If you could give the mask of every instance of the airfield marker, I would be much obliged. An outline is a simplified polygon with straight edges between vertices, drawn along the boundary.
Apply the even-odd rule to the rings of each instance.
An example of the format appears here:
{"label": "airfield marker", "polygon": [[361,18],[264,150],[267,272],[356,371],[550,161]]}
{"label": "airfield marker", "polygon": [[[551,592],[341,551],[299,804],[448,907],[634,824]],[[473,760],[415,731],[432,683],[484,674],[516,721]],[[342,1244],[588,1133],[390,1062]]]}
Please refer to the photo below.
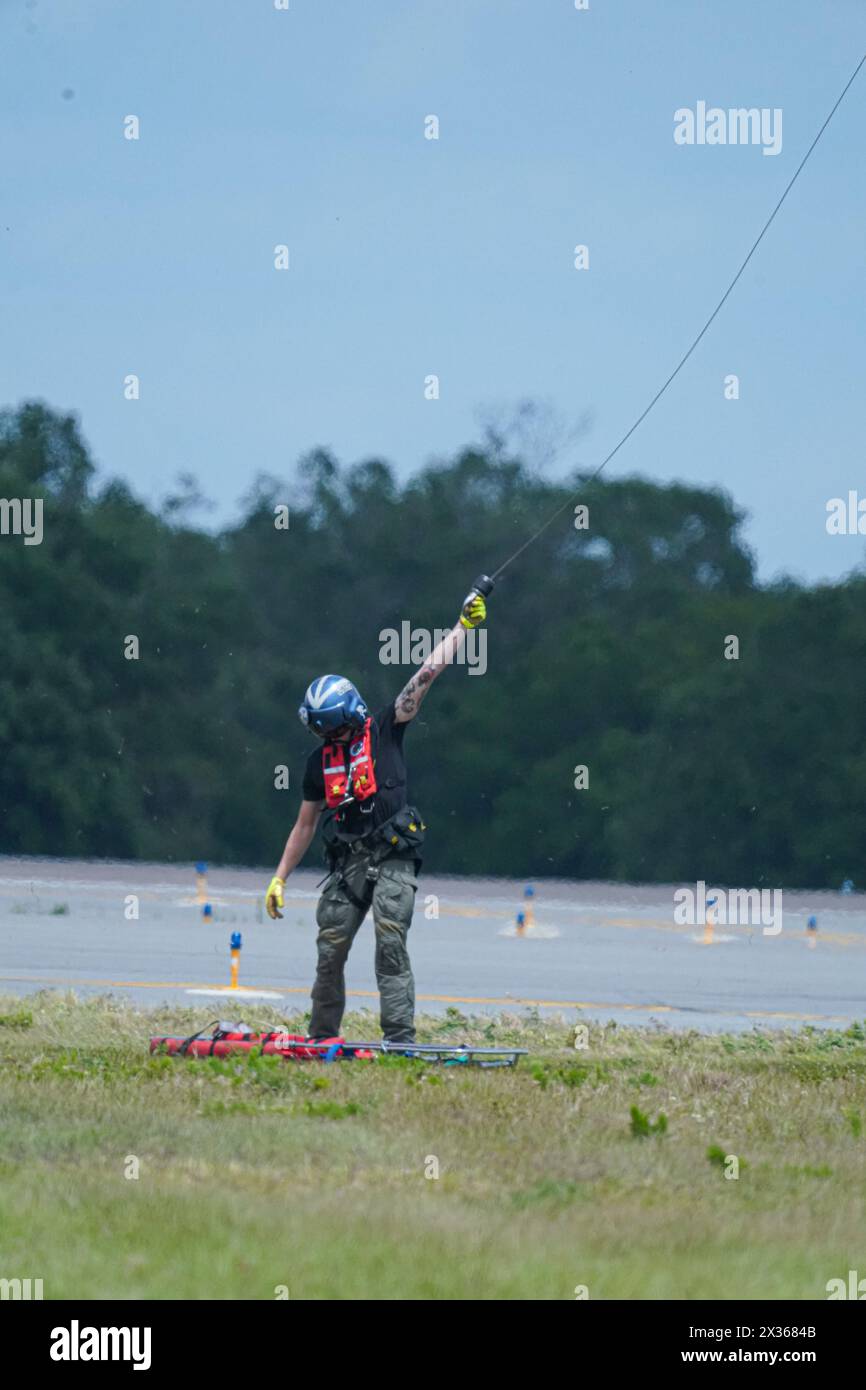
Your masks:
{"label": "airfield marker", "polygon": [[528,884],[524,890],[524,898],[526,901],[526,906],[522,909],[518,911],[516,921],[516,935],[523,936],[527,928],[531,930],[534,926],[534,915],[531,900],[534,895],[534,888]]}
{"label": "airfield marker", "polygon": [[716,896],[711,896],[707,901],[705,920],[705,928],[703,942],[704,945],[712,945],[714,932],[715,920],[713,909],[718,900]]}
{"label": "airfield marker", "polygon": [[236,931],[231,934],[230,943],[230,982],[228,986],[208,988],[194,988],[184,990],[189,995],[214,997],[228,994],[237,997],[278,1000],[282,998],[282,994],[272,991],[248,989],[239,986],[239,971],[242,942],[241,932]]}
{"label": "airfield marker", "polygon": [[207,887],[207,871],[208,867],[207,863],[203,861],[198,861],[195,866],[196,878],[196,893],[197,901],[202,905],[206,904],[208,900]]}

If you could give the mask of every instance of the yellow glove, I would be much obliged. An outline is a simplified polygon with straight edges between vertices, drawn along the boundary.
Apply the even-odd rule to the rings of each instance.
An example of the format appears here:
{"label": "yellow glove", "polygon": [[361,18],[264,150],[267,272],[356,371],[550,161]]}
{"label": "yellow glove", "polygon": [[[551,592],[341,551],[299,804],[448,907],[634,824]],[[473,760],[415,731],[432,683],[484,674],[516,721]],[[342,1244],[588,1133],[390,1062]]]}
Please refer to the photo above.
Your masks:
{"label": "yellow glove", "polygon": [[473,629],[486,620],[487,613],[485,600],[483,596],[477,593],[473,593],[467,597],[460,615],[460,622],[466,629]]}
{"label": "yellow glove", "polygon": [[267,913],[273,919],[282,919],[283,913],[278,910],[284,907],[283,891],[286,881],[275,875],[272,879],[266,894],[265,903]]}

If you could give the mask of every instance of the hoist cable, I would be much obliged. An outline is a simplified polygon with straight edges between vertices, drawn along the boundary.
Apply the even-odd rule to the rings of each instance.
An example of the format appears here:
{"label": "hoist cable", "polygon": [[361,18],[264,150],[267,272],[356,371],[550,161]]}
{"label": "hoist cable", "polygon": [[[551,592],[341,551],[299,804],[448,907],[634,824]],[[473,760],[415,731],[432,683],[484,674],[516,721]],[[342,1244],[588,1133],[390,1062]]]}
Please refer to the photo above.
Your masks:
{"label": "hoist cable", "polygon": [[[864,54],[817,133],[741,264],[712,312],[673,370],[641,413],[584,483],[593,482],[638,428],[677,376],[705,335],[734,289],[826,129],[866,61]],[[517,549],[490,577],[494,581],[506,570],[508,566],[543,534],[557,517],[581,495],[577,493],[560,505],[536,532]]]}

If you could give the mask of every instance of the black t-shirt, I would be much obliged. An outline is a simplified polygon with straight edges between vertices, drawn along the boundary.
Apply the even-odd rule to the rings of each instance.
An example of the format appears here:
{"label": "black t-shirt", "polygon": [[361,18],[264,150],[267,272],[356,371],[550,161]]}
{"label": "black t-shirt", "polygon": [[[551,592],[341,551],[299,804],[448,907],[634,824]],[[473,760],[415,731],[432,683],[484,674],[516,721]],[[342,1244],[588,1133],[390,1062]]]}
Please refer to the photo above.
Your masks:
{"label": "black t-shirt", "polygon": [[[397,723],[395,719],[395,702],[393,701],[374,715],[371,731],[371,742],[377,788],[372,812],[362,812],[357,802],[348,803],[343,809],[342,827],[349,835],[363,833],[384,823],[405,806],[408,800],[406,767],[403,750],[403,743],[407,722]],[[317,802],[325,800],[322,745],[313,749],[307,760],[303,781],[302,795],[304,800]]]}

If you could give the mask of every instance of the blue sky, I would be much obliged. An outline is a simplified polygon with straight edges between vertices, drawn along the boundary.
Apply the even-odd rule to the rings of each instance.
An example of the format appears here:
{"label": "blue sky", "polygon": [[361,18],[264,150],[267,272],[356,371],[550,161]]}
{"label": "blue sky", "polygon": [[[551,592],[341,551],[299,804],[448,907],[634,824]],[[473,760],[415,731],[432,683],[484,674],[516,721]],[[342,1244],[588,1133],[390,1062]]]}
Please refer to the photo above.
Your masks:
{"label": "blue sky", "polygon": [[[535,397],[570,425],[588,413],[592,427],[550,467],[552,477],[600,461],[651,397],[713,307],[866,46],[866,10],[860,0],[593,1],[584,13],[565,0],[291,0],[287,13],[264,0],[0,0],[3,287],[2,404],[33,396],[77,413],[98,465],[156,502],[189,470],[218,505],[211,522],[230,520],[258,470],[288,476],[299,454],[324,444],[346,462],[384,456],[402,477],[480,437],[479,416]],[[751,514],[746,533],[765,579],[783,571],[808,579],[838,576],[864,560],[864,537],[826,535],[826,500],[866,486],[863,439],[865,69],[831,124],[750,267],[697,353],[608,471],[726,487]],[[782,108],[783,148],[775,158],[752,146],[682,147],[673,142],[674,110],[697,104]],[[574,244],[590,246],[590,271],[573,269]],[[275,244],[290,246],[291,269],[273,270]],[[725,374],[740,376],[740,400],[724,400]],[[124,400],[123,378],[140,376],[141,399]],[[424,377],[440,376],[440,400],[424,400]],[[141,120],[139,141],[122,138],[127,114]],[[439,118],[440,140],[424,139],[424,116]]]}

